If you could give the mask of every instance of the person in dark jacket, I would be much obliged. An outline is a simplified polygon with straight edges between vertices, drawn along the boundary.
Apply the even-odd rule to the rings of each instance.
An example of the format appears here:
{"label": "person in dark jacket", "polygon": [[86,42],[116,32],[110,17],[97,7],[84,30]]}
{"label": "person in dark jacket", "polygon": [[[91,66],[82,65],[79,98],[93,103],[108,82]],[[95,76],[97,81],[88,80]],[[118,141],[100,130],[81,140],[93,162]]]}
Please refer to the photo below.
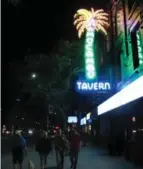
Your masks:
{"label": "person in dark jacket", "polygon": [[78,160],[78,156],[80,148],[80,137],[79,133],[75,130],[74,129],[74,134],[72,135],[70,148],[71,152],[70,157],[71,164],[71,168],[76,169]]}
{"label": "person in dark jacket", "polygon": [[14,169],[16,168],[16,164],[19,164],[19,168],[22,169],[22,165],[24,158],[24,151],[26,148],[26,140],[25,140],[23,136],[22,138],[21,132],[23,131],[19,130],[16,130],[15,133],[12,138],[12,149],[13,165],[13,169]]}
{"label": "person in dark jacket", "polygon": [[56,154],[57,168],[59,169],[63,169],[64,165],[64,154],[65,152],[67,139],[65,138],[64,133],[63,135],[61,130],[60,129],[57,133],[56,137],[55,138],[55,148]]}
{"label": "person in dark jacket", "polygon": [[36,150],[39,154],[40,158],[40,163],[41,169],[45,169],[44,168],[48,166],[46,166],[47,164],[47,157],[49,154],[52,148],[51,141],[48,137],[48,133],[45,131],[44,130],[41,134],[40,140],[39,138],[37,145],[36,146]]}
{"label": "person in dark jacket", "polygon": [[72,138],[72,137],[74,133],[74,129],[72,127],[71,129],[68,133],[68,139],[70,143]]}

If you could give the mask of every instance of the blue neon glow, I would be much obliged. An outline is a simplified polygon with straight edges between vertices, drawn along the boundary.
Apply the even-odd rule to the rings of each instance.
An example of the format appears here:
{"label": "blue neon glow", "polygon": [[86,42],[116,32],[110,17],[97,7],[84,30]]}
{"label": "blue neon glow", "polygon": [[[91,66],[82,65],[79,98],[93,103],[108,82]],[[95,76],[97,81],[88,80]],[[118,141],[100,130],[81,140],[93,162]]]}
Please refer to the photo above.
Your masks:
{"label": "blue neon glow", "polygon": [[77,81],[76,83],[76,87],[78,91],[98,91],[98,90],[102,91],[111,90],[111,84],[108,82],[89,82],[81,81]]}
{"label": "blue neon glow", "polygon": [[143,75],[136,80],[127,86],[119,92],[111,97],[107,100],[98,106],[97,111],[98,109],[98,115],[100,115],[114,109],[126,104],[130,102],[140,98],[143,97]]}

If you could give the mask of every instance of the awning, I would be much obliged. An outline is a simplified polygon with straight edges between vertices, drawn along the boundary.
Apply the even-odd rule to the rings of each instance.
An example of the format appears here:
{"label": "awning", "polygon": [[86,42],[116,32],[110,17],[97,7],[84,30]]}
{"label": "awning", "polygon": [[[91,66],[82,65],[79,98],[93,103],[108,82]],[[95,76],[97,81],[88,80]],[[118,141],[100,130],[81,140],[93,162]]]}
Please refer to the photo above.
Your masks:
{"label": "awning", "polygon": [[123,89],[108,99],[97,107],[97,114],[100,115],[107,112],[117,108],[126,104],[142,97],[143,97],[143,75],[141,76],[137,79],[131,83]]}

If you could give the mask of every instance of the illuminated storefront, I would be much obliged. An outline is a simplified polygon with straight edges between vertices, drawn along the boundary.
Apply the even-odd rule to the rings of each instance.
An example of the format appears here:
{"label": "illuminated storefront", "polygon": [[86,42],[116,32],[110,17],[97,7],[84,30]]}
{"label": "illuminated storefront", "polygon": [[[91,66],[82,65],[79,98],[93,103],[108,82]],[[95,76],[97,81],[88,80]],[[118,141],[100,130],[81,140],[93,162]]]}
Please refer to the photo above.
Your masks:
{"label": "illuminated storefront", "polygon": [[128,85],[120,91],[114,95],[110,98],[106,100],[106,101],[99,105],[97,109],[98,109],[98,115],[100,115],[107,112],[115,109],[126,104],[142,97],[143,97],[143,75]]}
{"label": "illuminated storefront", "polygon": [[[119,0],[118,3],[111,2],[111,12],[110,24],[112,28],[108,38],[112,40],[109,42],[109,53],[112,54],[110,59],[114,67],[110,69],[112,69],[112,75],[113,79],[112,82],[115,82],[116,89],[115,94],[105,99],[97,108],[97,112],[98,116],[96,120],[96,139],[100,145],[107,145],[110,137],[111,135],[111,141],[117,141],[116,139],[124,140],[126,135],[128,135],[128,139],[131,139],[134,133],[138,131],[142,132],[143,126],[143,47],[143,30],[141,25],[142,21],[140,16],[142,9],[141,1],[134,1],[134,3],[130,3],[131,5],[130,10],[128,10],[128,4],[130,0],[123,1]],[[131,144],[130,146],[127,148],[131,148]],[[112,41],[115,43],[110,43]]]}
{"label": "illuminated storefront", "polygon": [[81,119],[80,122],[81,127],[83,132],[87,132],[87,128],[86,123],[87,125],[86,117],[85,117]]}
{"label": "illuminated storefront", "polygon": [[128,139],[135,138],[136,132],[142,132],[143,126],[143,98],[143,75],[133,81],[118,92],[114,95],[102,103],[97,107],[97,113],[99,117],[100,130],[100,134],[99,138],[102,139],[99,141],[105,144],[107,144],[107,140],[109,135],[113,135],[113,136],[119,132],[120,133],[118,137],[123,140]]}
{"label": "illuminated storefront", "polygon": [[81,126],[86,125],[86,117],[85,117],[80,120],[80,124]]}
{"label": "illuminated storefront", "polygon": [[87,121],[91,119],[91,113],[89,113],[86,115],[86,119]]}

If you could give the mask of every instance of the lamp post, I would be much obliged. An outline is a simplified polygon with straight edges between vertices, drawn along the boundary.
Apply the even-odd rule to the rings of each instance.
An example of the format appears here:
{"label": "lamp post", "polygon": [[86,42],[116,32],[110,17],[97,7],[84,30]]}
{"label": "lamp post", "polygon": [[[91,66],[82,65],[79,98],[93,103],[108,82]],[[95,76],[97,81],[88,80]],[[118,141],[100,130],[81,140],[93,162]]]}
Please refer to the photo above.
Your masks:
{"label": "lamp post", "polygon": [[54,110],[54,108],[50,103],[48,107],[47,118],[47,130],[48,132],[49,122],[49,114],[53,114]]}
{"label": "lamp post", "polygon": [[36,79],[37,75],[36,73],[32,73],[31,76],[32,79]]}

